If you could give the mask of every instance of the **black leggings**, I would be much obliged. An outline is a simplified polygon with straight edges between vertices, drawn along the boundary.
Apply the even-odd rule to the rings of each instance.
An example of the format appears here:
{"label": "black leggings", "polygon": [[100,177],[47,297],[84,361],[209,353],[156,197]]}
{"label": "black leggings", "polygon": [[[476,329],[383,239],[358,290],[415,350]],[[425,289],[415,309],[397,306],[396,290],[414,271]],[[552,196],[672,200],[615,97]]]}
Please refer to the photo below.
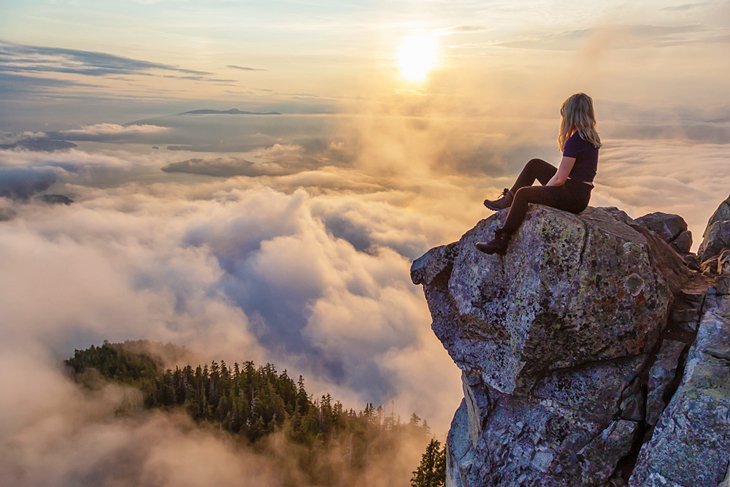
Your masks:
{"label": "black leggings", "polygon": [[[590,197],[592,187],[585,183],[569,179],[561,186],[545,186],[557,171],[556,167],[541,159],[531,159],[525,166],[511,189],[514,198],[504,225],[503,230],[508,233],[513,233],[519,228],[526,214],[528,203],[537,203],[578,214],[587,207]],[[531,186],[536,178],[544,186]]]}

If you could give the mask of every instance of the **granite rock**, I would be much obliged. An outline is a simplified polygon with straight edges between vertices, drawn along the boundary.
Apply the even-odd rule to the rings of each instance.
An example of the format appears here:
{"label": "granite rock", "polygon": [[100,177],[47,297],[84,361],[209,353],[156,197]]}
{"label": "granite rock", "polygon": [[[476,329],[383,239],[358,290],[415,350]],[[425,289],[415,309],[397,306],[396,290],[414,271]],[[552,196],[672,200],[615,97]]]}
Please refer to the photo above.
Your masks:
{"label": "granite rock", "polygon": [[659,235],[665,242],[670,243],[680,236],[683,232],[687,231],[687,223],[680,215],[658,212],[654,212],[635,219],[636,223],[640,224],[653,231]]}
{"label": "granite rock", "polygon": [[725,478],[730,460],[730,296],[723,296],[703,316],[696,339],[690,350],[681,383],[667,407],[661,415],[650,440],[641,447],[636,466],[630,479],[630,485],[635,486],[685,485],[715,487]]}
{"label": "granite rock", "polygon": [[667,404],[664,396],[667,391],[670,384],[675,378],[680,357],[685,348],[686,344],[682,342],[670,339],[666,339],[662,342],[660,350],[649,372],[647,401],[646,410],[646,422],[650,425],[655,425],[659,416]]}
{"label": "granite rock", "polygon": [[[486,485],[528,485],[538,483],[554,485],[605,485],[619,462],[632,450],[645,415],[646,385],[641,377],[651,364],[648,352],[657,346],[673,300],[672,285],[677,285],[687,267],[668,245],[618,212],[590,207],[580,215],[532,204],[525,221],[516,233],[505,256],[487,256],[475,250],[474,243],[489,238],[505,216],[504,211],[478,223],[457,242],[433,249],[412,264],[412,281],[423,286],[433,321],[432,328],[462,371],[464,399],[453,420],[447,443],[448,485],[466,487]],[[663,273],[657,263],[669,258],[678,263],[674,274]]]}
{"label": "granite rock", "polygon": [[657,248],[643,235],[602,209],[588,208],[580,216],[535,204],[512,241],[505,257],[481,254],[474,246],[477,241],[488,239],[500,223],[499,214],[481,221],[447,252],[436,248],[414,262],[412,277],[414,282],[423,284],[433,319],[433,329],[459,367],[466,371],[479,370],[484,383],[504,393],[528,390],[545,371],[576,366],[590,362],[638,355],[655,344],[666,321],[673,296],[667,281],[655,265]]}
{"label": "granite rock", "polygon": [[[562,486],[646,485],[707,486],[727,485],[730,478],[730,250],[723,232],[724,221],[730,223],[730,199],[722,203],[709,222],[701,249],[703,274],[692,271],[678,251],[685,251],[689,237],[678,218],[650,217],[637,222],[617,208],[588,208],[578,216],[540,205],[529,205],[527,216],[504,256],[480,254],[473,244],[491,237],[508,213],[504,210],[480,222],[457,242],[432,249],[412,264],[412,282],[422,285],[433,320],[431,327],[461,371],[464,396],[447,437],[447,487],[539,485]],[[651,228],[650,221],[663,221],[658,230]],[[699,257],[690,260],[698,267]]]}
{"label": "granite rock", "polygon": [[671,242],[671,246],[679,253],[683,255],[688,254],[690,251],[692,243],[692,234],[690,230],[686,230],[681,233],[673,240]]}
{"label": "granite rock", "polygon": [[703,240],[698,250],[698,257],[702,263],[720,254],[723,249],[730,248],[730,195],[725,201],[721,203],[717,209],[710,218],[703,234]]}

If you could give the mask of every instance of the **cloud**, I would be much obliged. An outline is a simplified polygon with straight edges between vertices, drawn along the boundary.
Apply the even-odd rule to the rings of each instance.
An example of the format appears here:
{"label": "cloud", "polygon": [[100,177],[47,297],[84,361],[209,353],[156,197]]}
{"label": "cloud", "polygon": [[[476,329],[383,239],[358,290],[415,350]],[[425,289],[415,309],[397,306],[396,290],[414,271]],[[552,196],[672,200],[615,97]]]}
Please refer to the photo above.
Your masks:
{"label": "cloud", "polygon": [[125,157],[118,157],[109,155],[85,152],[74,148],[66,150],[52,152],[20,150],[16,149],[0,150],[0,171],[8,171],[12,176],[8,180],[16,181],[23,175],[33,180],[33,175],[53,173],[56,180],[61,184],[68,182],[76,184],[91,184],[105,179],[109,181],[129,174],[135,171],[139,174],[157,168],[159,163],[156,159],[141,156],[132,161]]}
{"label": "cloud", "polygon": [[687,3],[678,5],[663,7],[662,10],[673,11],[685,11],[694,9],[705,6],[709,4],[709,2],[698,2],[696,3]]}
{"label": "cloud", "polygon": [[92,141],[133,140],[138,140],[140,136],[148,137],[153,139],[157,136],[170,132],[171,128],[162,126],[147,124],[131,124],[123,125],[111,123],[97,123],[99,124],[87,125],[77,129],[69,129],[51,133],[51,137],[58,137],[68,140],[81,141],[88,140]]}
{"label": "cloud", "polygon": [[44,134],[38,135],[24,136],[11,143],[0,144],[0,149],[21,149],[33,151],[51,152],[65,150],[77,147],[77,145],[71,142],[49,138]]}
{"label": "cloud", "polygon": [[565,31],[555,34],[551,33],[524,39],[504,42],[497,45],[506,47],[543,50],[572,51],[584,46],[584,49],[592,50],[594,45],[608,46],[615,49],[637,48],[650,46],[659,47],[666,47],[693,39],[696,34],[702,32],[701,26],[693,25],[668,26],[645,24],[624,25],[618,24],[606,24],[595,27]]}
{"label": "cloud", "polygon": [[[5,203],[22,218],[1,222],[0,305],[3,309],[4,337],[0,352],[6,373],[0,372],[0,387],[17,392],[0,400],[4,414],[0,422],[0,467],[14,483],[33,484],[52,478],[59,484],[124,482],[136,485],[204,485],[213,480],[219,485],[236,485],[244,475],[252,485],[284,485],[283,477],[297,474],[287,459],[291,446],[277,438],[258,455],[234,445],[222,434],[197,428],[186,417],[135,411],[135,394],[113,386],[96,393],[83,393],[62,374],[58,363],[75,349],[108,340],[144,338],[186,345],[203,360],[271,362],[306,377],[308,390],[316,395],[329,391],[348,407],[361,408],[365,402],[386,402],[404,417],[415,411],[442,432],[460,396],[458,372],[429,329],[427,310],[419,290],[408,280],[409,259],[385,246],[387,218],[383,215],[369,252],[359,252],[350,242],[329,232],[319,216],[347,208],[350,220],[367,207],[350,194],[310,194],[300,189],[289,193],[268,188],[256,182],[245,188],[239,182],[126,184],[115,187],[96,188],[83,169],[98,155],[76,150],[59,155],[67,169],[64,182],[77,193],[74,206]],[[398,446],[385,465],[373,465],[363,474],[362,485],[408,478],[424,445],[405,442]],[[15,167],[48,167],[43,154],[10,152]],[[369,214],[388,212],[405,223],[417,217],[384,201]],[[259,150],[259,157],[296,153],[296,147],[280,146]],[[22,385],[11,371],[10,363],[24,371]],[[106,156],[106,163],[124,167],[125,161]],[[333,177],[349,179],[353,173],[333,173]],[[29,388],[45,390],[44,396],[33,395]],[[436,389],[424,391],[421,385],[429,381]]]}
{"label": "cloud", "polygon": [[[82,390],[61,373],[47,356],[41,368],[38,360],[28,360],[28,352],[16,352],[1,356],[0,363],[6,370],[0,372],[0,385],[11,386],[18,395],[6,394],[0,400],[3,411],[13,415],[4,415],[0,424],[0,465],[5,481],[17,485],[45,485],[50,482],[59,486],[98,485],[105,486],[122,485],[174,487],[206,486],[213,484],[224,487],[241,486],[241,478],[250,487],[309,486],[306,475],[299,470],[294,453],[302,447],[286,440],[283,434],[273,434],[252,449],[215,428],[195,423],[183,412],[142,411],[140,393],[129,388],[109,384],[97,391]],[[357,487],[372,485],[402,485],[407,482],[424,446],[423,440],[401,435],[374,455],[369,455],[369,464],[356,476],[343,460],[347,457],[347,445],[330,444],[327,458],[331,479]],[[22,406],[39,389],[45,391],[43,401]],[[24,380],[17,380],[18,374],[9,373],[13,365],[22,367]]]}
{"label": "cloud", "polygon": [[[21,351],[4,349],[0,363],[4,367],[22,367],[24,379],[20,380],[7,369],[0,373],[0,385],[11,388],[16,394],[5,394],[0,400],[4,413],[0,427],[0,467],[5,481],[17,485],[41,485],[49,482],[61,486],[88,485],[190,486],[215,485],[231,486],[240,484],[240,479],[246,477],[248,485],[264,487],[284,484],[273,460],[239,447],[223,435],[198,427],[182,413],[141,412],[139,392],[118,386],[108,386],[96,392],[83,391],[66,377],[50,357],[40,355],[36,348]],[[38,401],[24,401],[20,397],[32,397],[39,390],[44,390],[43,399]]]}
{"label": "cloud", "polygon": [[96,85],[89,84],[71,80],[46,78],[33,76],[27,76],[0,72],[0,96],[12,98],[17,95],[33,93],[46,93],[55,89],[73,87],[95,87]]}
{"label": "cloud", "polygon": [[[156,196],[120,188],[116,190],[91,190],[72,185],[76,203],[70,207],[17,206],[26,221],[35,222],[28,228],[6,226],[4,247],[13,248],[2,256],[14,264],[6,266],[8,276],[25,275],[5,297],[15,304],[4,312],[10,323],[24,323],[17,331],[31,341],[38,340],[55,350],[67,350],[106,339],[147,338],[173,341],[210,354],[225,354],[228,360],[262,357],[309,376],[319,389],[350,400],[352,407],[397,397],[408,386],[395,384],[378,361],[396,348],[411,348],[420,335],[434,339],[427,328],[428,316],[418,290],[408,278],[409,258],[387,247],[392,244],[415,254],[430,244],[424,236],[406,243],[387,227],[385,211],[397,216],[402,210],[384,203],[370,214],[381,213],[381,223],[374,225],[369,252],[360,252],[346,239],[329,232],[318,215],[336,213],[338,208],[349,207],[350,219],[362,223],[369,217],[357,218],[356,213],[368,205],[357,205],[353,196],[312,196],[299,189],[290,195],[255,185],[247,190],[210,186],[208,198],[191,204],[183,194],[201,189],[195,185],[176,196],[174,185]],[[371,320],[371,334],[360,324],[360,336],[352,336],[354,323],[342,322],[338,331],[336,321],[311,318],[332,307],[356,305],[379,312],[380,318]],[[32,298],[42,300],[53,312],[30,313],[24,290],[33,288]],[[427,406],[417,412],[439,425],[448,419]],[[424,231],[437,227],[412,226],[404,213],[403,224]],[[66,186],[80,169],[64,173]],[[54,283],[62,281],[67,292],[59,292]],[[38,254],[44,258],[28,260],[20,256]],[[64,269],[64,262],[74,262],[73,270]],[[445,367],[450,360],[442,353]],[[11,284],[0,282],[0,290]],[[402,307],[411,302],[407,313]]]}
{"label": "cloud", "polygon": [[33,194],[41,192],[49,188],[52,184],[56,182],[57,176],[53,170],[42,168],[38,169],[34,168],[18,168],[0,167],[0,197],[26,199],[30,198]]}
{"label": "cloud", "polygon": [[[459,372],[429,328],[430,318],[421,290],[408,279],[410,261],[432,246],[453,241],[488,214],[480,202],[510,184],[526,159],[554,155],[554,118],[461,118],[443,115],[460,113],[458,101],[392,101],[392,113],[372,111],[357,117],[283,117],[271,128],[259,120],[216,123],[176,118],[142,123],[170,129],[134,137],[162,137],[225,148],[252,144],[245,150],[223,155],[211,153],[180,161],[179,151],[127,152],[116,146],[45,153],[16,150],[0,151],[3,168],[55,173],[54,191],[73,193],[75,204],[68,206],[0,198],[0,212],[9,216],[0,222],[0,305],[4,319],[4,344],[0,344],[0,355],[32,372],[35,384],[50,376],[46,389],[74,406],[73,391],[58,375],[58,361],[76,349],[103,341],[146,338],[186,345],[208,359],[271,361],[293,373],[304,373],[310,393],[330,392],[348,407],[361,408],[365,401],[387,403],[403,416],[414,412],[428,419],[438,433],[445,430],[461,395]],[[231,448],[218,436],[193,430],[187,423],[153,414],[144,418],[108,418],[115,406],[79,412],[94,419],[88,428],[80,428],[71,412],[49,413],[53,407],[29,394],[2,399],[9,442],[1,443],[8,471],[26,478],[98,479],[113,471],[109,459],[117,459],[136,485],[160,475],[160,484],[182,482],[175,472],[196,479],[180,462],[203,453],[195,444],[220,453],[222,459],[240,456],[245,468],[267,471],[269,462]],[[617,205],[636,217],[654,210],[683,214],[695,234],[727,191],[725,144],[697,143],[678,133],[622,132],[617,121],[605,135],[592,206]],[[113,136],[122,126],[106,129],[82,127],[85,136]],[[38,469],[33,450],[52,460],[50,470]],[[214,475],[225,485],[230,471],[240,478],[237,464]],[[13,390],[17,376],[1,377],[3,390]],[[69,443],[88,456],[86,463],[74,455]],[[33,350],[23,362],[10,352]],[[140,442],[157,442],[159,449],[138,446]],[[647,127],[671,124],[650,119]],[[701,161],[688,172],[686,160]],[[688,125],[686,112],[675,125]]]}
{"label": "cloud", "polygon": [[162,167],[162,171],[169,172],[177,172],[204,175],[216,177],[255,176],[284,174],[288,170],[276,163],[268,163],[260,164],[240,158],[231,157],[225,158],[220,158],[206,159],[194,158],[183,161],[172,163]]}
{"label": "cloud", "polygon": [[11,220],[17,215],[13,207],[13,202],[8,198],[0,197],[0,222]]}
{"label": "cloud", "polygon": [[[697,250],[708,219],[719,203],[727,197],[728,180],[717,175],[727,173],[726,144],[696,143],[683,140],[666,140],[657,141],[634,139],[605,139],[596,180],[596,188],[591,202],[592,206],[618,206],[634,218],[656,211],[678,214],[686,220],[693,235],[693,249]],[[687,171],[686,160],[702,161],[692,166],[692,171]]]}
{"label": "cloud", "polygon": [[694,141],[700,143],[723,144],[730,144],[730,126],[721,120],[714,122],[706,122],[686,120],[678,121],[671,123],[637,123],[625,122],[614,124],[607,132],[612,136],[618,138],[629,138]]}
{"label": "cloud", "polygon": [[296,173],[319,165],[317,159],[306,155],[303,147],[295,144],[275,144],[271,146],[259,148],[247,153],[251,160],[236,156],[208,158],[194,158],[169,164],[161,168],[163,172],[175,172],[204,175],[216,177],[225,177],[246,176],[250,177],[263,176],[273,176]]}
{"label": "cloud", "polygon": [[162,63],[150,62],[101,52],[62,48],[26,45],[0,41],[0,70],[7,71],[64,73],[79,74],[89,76],[99,76],[129,74],[149,74],[156,71],[180,73],[194,75],[209,75],[209,72],[187,69]]}
{"label": "cloud", "polygon": [[173,130],[169,127],[146,124],[129,124],[123,125],[111,123],[99,123],[97,124],[83,126],[77,129],[43,132],[25,132],[17,134],[9,134],[4,137],[6,143],[0,144],[0,149],[22,149],[33,151],[53,152],[65,150],[77,147],[72,141],[116,142],[120,143],[129,142],[134,143],[155,142],[161,140]]}
{"label": "cloud", "polygon": [[229,68],[240,70],[249,71],[265,71],[265,69],[261,68],[256,68],[244,66],[234,65],[230,64],[226,66]]}

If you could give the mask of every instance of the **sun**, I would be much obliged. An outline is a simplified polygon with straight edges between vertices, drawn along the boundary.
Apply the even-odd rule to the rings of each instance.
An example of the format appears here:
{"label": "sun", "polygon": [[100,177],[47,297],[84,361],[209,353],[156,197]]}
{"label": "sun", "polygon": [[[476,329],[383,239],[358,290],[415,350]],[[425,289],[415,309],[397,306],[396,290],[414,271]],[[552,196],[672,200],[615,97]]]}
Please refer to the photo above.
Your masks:
{"label": "sun", "polygon": [[438,50],[438,44],[437,40],[433,35],[425,34],[413,34],[404,39],[398,51],[397,60],[400,74],[406,81],[420,83],[426,80],[430,71],[434,68],[437,60]]}

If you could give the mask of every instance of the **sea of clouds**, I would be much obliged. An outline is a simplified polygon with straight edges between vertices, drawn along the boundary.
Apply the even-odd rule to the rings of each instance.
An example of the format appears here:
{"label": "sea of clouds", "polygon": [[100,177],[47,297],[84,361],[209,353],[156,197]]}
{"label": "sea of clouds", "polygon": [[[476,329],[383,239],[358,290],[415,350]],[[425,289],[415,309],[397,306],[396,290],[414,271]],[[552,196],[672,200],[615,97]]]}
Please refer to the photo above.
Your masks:
{"label": "sea of clouds", "polygon": [[[5,133],[0,158],[0,319],[4,331],[0,349],[0,468],[18,482],[30,485],[93,483],[97,485],[172,485],[233,484],[245,474],[253,485],[277,485],[278,479],[272,460],[236,449],[220,434],[196,428],[182,416],[153,413],[117,418],[113,411],[134,398],[133,391],[111,386],[95,393],[82,392],[65,374],[61,362],[77,349],[108,340],[147,339],[187,346],[199,362],[210,360],[272,362],[292,375],[304,374],[308,390],[316,395],[329,392],[350,408],[361,409],[369,401],[407,417],[413,411],[430,422],[436,435],[442,436],[462,395],[458,370],[430,330],[430,317],[421,289],[410,282],[410,262],[433,246],[452,242],[489,213],[480,202],[509,185],[530,156],[559,162],[553,141],[554,120],[467,120],[377,113],[366,116],[169,116],[126,124],[108,122],[53,132]],[[727,145],[692,137],[692,131],[660,128],[647,135],[621,126],[605,136],[592,206],[618,206],[634,217],[653,211],[676,212],[686,217],[698,245],[707,218],[728,193]],[[408,444],[386,483],[403,484],[417,461],[420,447]],[[65,194],[74,200],[70,205],[45,203],[40,194]],[[204,458],[204,470],[192,469],[190,460]]]}

